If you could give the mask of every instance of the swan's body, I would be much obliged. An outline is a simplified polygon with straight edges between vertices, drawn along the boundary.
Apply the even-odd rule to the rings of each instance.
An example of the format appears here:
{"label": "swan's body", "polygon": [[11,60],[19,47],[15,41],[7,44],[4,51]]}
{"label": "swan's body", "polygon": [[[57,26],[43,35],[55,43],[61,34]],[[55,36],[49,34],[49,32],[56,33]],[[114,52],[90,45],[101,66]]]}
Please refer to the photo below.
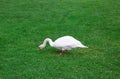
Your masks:
{"label": "swan's body", "polygon": [[71,36],[64,36],[59,38],[53,42],[50,38],[46,38],[43,43],[43,45],[42,43],[39,47],[39,49],[41,49],[45,47],[47,42],[49,42],[50,46],[53,47],[54,47],[62,51],[69,50],[71,50],[73,48],[78,48],[76,47],[83,48],[88,48],[88,47],[83,45],[82,43]]}

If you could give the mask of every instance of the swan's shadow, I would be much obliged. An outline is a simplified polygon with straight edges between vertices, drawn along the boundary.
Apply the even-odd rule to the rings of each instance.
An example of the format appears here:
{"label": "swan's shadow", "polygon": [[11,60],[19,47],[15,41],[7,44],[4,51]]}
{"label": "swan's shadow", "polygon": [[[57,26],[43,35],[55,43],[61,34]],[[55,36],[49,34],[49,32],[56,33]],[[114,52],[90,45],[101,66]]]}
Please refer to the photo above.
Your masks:
{"label": "swan's shadow", "polygon": [[[53,49],[51,52],[52,54],[63,55],[71,55],[72,53],[73,52],[67,51],[62,52],[61,50]],[[61,54],[61,53],[62,53],[63,54]]]}
{"label": "swan's shadow", "polygon": [[51,54],[57,55],[61,56],[60,55],[62,56],[65,55],[69,56],[73,55],[80,56],[84,56],[86,54],[81,52],[83,51],[79,51],[72,49],[74,50],[70,50],[64,51],[63,54],[59,54],[62,53],[62,51],[57,49],[50,49],[52,48],[48,49],[50,48],[46,49],[49,50]]}

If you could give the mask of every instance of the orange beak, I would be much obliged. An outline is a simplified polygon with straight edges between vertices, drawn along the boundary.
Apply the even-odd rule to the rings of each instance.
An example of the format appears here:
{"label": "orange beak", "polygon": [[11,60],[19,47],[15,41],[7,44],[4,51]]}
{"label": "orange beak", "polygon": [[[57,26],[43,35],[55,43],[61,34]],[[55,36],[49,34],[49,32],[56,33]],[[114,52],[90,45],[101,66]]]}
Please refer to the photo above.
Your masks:
{"label": "orange beak", "polygon": [[38,46],[38,51],[41,50],[40,46],[39,48]]}

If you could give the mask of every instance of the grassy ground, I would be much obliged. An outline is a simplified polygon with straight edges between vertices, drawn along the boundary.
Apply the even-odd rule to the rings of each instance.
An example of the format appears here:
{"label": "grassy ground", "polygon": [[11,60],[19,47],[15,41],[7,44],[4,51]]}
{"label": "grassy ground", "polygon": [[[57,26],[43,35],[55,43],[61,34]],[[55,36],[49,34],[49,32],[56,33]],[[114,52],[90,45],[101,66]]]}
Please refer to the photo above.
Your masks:
{"label": "grassy ground", "polygon": [[[0,79],[120,79],[120,22],[120,4],[119,0],[1,0],[0,3]],[[90,48],[86,49],[75,49],[66,53],[66,54],[62,56],[58,56],[59,52],[57,49],[52,48],[47,45],[47,47],[41,51],[36,51],[37,47],[46,37],[50,37],[54,40],[59,37],[65,35],[72,35]]]}

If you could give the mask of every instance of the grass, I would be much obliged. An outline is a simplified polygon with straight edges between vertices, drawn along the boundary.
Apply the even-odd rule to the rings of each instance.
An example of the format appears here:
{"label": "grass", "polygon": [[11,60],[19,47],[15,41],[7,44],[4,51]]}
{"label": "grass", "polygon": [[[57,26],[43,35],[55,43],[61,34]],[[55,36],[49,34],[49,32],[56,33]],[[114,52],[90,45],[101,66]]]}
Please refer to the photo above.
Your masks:
{"label": "grass", "polygon": [[[120,36],[119,38],[120,30],[120,9],[119,4],[120,6],[119,0],[114,0],[116,1],[110,0],[1,0],[0,3],[0,79],[120,79]],[[47,47],[41,51],[36,50],[38,45],[42,43],[42,42],[46,37],[50,37],[54,40],[63,35],[72,35],[90,48],[86,49],[73,49],[72,51],[66,52],[66,54],[62,56],[58,56],[59,53],[57,49],[52,48],[47,45]]]}

